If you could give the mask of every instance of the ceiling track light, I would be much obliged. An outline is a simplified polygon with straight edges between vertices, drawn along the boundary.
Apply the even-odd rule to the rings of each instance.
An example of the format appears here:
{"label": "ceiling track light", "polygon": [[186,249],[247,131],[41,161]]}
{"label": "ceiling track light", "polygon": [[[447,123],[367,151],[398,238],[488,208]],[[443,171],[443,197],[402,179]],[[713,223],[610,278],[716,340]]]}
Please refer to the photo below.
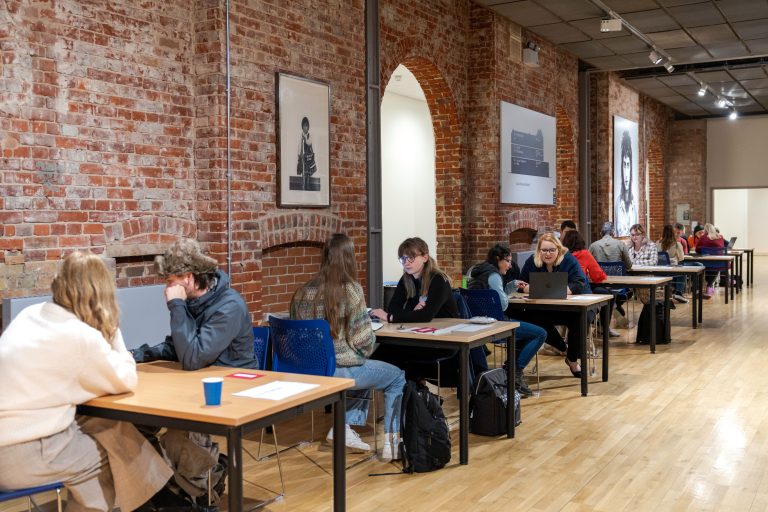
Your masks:
{"label": "ceiling track light", "polygon": [[731,120],[735,120],[738,118],[738,114],[735,108],[734,108],[729,115],[729,119]]}
{"label": "ceiling track light", "polygon": [[649,58],[651,62],[655,65],[657,65],[661,63],[664,59],[662,55],[658,53],[655,49],[652,49],[649,54]]}
{"label": "ceiling track light", "polygon": [[698,92],[698,96],[702,97],[705,96],[705,95],[707,91],[707,87],[706,85],[702,83],[700,88]]}
{"label": "ceiling track light", "polygon": [[663,64],[663,65],[666,70],[668,73],[672,73],[675,69],[672,63],[668,61]]}

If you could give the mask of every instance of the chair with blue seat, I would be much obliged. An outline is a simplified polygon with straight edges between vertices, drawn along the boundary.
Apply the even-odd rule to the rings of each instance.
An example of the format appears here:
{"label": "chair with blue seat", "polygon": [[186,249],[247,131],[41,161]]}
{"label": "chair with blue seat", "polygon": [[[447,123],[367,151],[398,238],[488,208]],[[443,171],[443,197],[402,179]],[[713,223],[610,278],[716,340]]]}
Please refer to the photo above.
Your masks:
{"label": "chair with blue seat", "polygon": [[664,251],[659,251],[658,254],[658,265],[667,266],[671,265],[671,262],[670,257],[668,252]]}
{"label": "chair with blue seat", "polygon": [[[602,261],[597,263],[608,276],[627,276],[627,270],[625,264],[621,261],[612,261],[608,262]],[[618,288],[611,286],[605,286],[612,289],[614,293],[614,297],[617,303],[617,310],[619,309],[618,302],[623,301],[629,303],[629,301],[633,296],[632,291],[627,287]],[[634,306],[632,303],[632,315],[634,318]]]}
{"label": "chair with blue seat", "polygon": [[[254,338],[254,357],[258,362],[260,369],[264,370],[267,366],[267,359],[270,348],[270,328],[266,326],[254,326],[252,330]],[[258,484],[254,484],[276,494],[276,497],[261,504],[260,507],[275,500],[285,496],[285,487],[280,456],[281,451],[278,445],[277,434],[275,424],[271,425],[275,451],[281,485],[281,492],[279,493],[270,490]],[[254,460],[262,460],[260,454],[262,443],[263,445],[265,428],[262,427],[258,450],[255,457],[246,447],[242,447]],[[269,455],[263,458],[269,458]]]}
{"label": "chair with blue seat", "polygon": [[[718,276],[721,272],[725,272],[727,277],[731,269],[731,261],[726,261],[722,262],[716,261],[707,261],[701,260],[705,268],[705,276],[715,276],[715,282]],[[727,248],[711,247],[700,247],[696,251],[703,256],[713,255],[714,256],[727,255]],[[728,294],[730,283],[728,283],[728,287],[726,289],[726,304],[728,301]]]}
{"label": "chair with blue seat", "polygon": [[[333,376],[336,370],[335,350],[328,322],[324,319],[304,320],[283,319],[270,315],[269,320],[271,330],[272,348],[272,371],[323,376]],[[372,456],[376,456],[378,449],[378,443],[376,429],[376,406],[374,390],[369,390],[371,398],[355,396],[350,398],[371,400],[373,408],[373,426],[374,448]],[[314,441],[314,415],[312,411],[311,416],[311,441]],[[349,468],[368,459],[368,457],[346,467]],[[334,431],[334,437],[341,434]]]}
{"label": "chair with blue seat", "polygon": [[9,491],[0,491],[0,503],[27,497],[27,510],[31,512],[32,510],[39,511],[41,510],[34,500],[32,496],[51,491],[55,491],[57,495],[57,507],[58,512],[63,512],[62,504],[61,491],[64,486],[61,482],[51,483],[51,484]]}

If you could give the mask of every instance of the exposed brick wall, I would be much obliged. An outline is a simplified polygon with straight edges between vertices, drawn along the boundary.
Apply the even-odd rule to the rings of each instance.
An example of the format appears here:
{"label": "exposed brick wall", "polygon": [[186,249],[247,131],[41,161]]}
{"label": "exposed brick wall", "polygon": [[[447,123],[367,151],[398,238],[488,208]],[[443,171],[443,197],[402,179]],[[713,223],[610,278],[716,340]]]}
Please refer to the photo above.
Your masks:
{"label": "exposed brick wall", "polygon": [[284,245],[264,250],[262,254],[262,262],[263,266],[261,294],[263,309],[262,314],[285,312],[289,311],[290,301],[296,289],[317,273],[321,262],[322,254],[322,246],[316,243],[311,245],[303,242]]}
{"label": "exposed brick wall", "polygon": [[676,204],[690,204],[690,218],[701,221],[705,219],[707,198],[706,193],[706,179],[707,125],[705,120],[692,120],[690,121],[676,121],[672,123],[670,148],[668,160],[669,175],[668,190],[668,207],[670,221],[674,218]]}
{"label": "exposed brick wall", "polygon": [[674,221],[673,214],[667,207],[668,182],[670,174],[667,161],[670,150],[670,137],[673,121],[673,112],[670,108],[647,96],[640,95],[640,139],[641,157],[647,164],[647,180],[649,187],[649,204],[646,205],[648,214],[648,232],[651,240],[657,240],[661,238],[664,225]]}
{"label": "exposed brick wall", "polygon": [[[467,179],[468,199],[465,246],[464,253],[467,266],[484,257],[491,244],[509,240],[509,226],[506,219],[509,213],[522,209],[535,211],[542,226],[558,225],[565,218],[578,218],[578,187],[577,164],[578,68],[577,59],[533,35],[523,31],[522,41],[534,40],[541,48],[539,54],[540,68],[532,68],[519,63],[519,57],[511,55],[510,36],[515,28],[508,20],[479,6],[471,8],[471,50],[470,69],[473,76],[471,87],[469,122],[470,126],[471,153]],[[556,205],[549,207],[501,204],[499,178],[499,117],[501,100],[556,117],[557,140],[556,157],[557,179],[557,194]]]}

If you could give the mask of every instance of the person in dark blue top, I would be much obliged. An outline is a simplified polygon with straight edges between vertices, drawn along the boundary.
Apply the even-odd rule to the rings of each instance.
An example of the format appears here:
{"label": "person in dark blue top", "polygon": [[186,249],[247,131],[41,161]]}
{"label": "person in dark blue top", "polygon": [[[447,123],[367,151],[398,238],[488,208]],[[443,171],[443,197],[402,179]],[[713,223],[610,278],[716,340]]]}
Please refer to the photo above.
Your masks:
{"label": "person in dark blue top", "polygon": [[[529,275],[534,272],[568,272],[568,295],[591,293],[589,283],[580,266],[577,259],[571,255],[555,236],[550,233],[546,233],[539,238],[535,252],[524,264],[520,274],[520,280],[526,283],[522,286],[524,294],[529,292]],[[565,361],[574,377],[581,377],[580,358],[580,340],[576,339],[579,331],[579,313],[561,313],[555,318],[550,312],[542,311],[530,311],[518,316],[527,321],[539,325],[547,330],[547,343],[567,354]],[[555,329],[555,325],[566,325],[568,329],[568,347],[559,332]]]}

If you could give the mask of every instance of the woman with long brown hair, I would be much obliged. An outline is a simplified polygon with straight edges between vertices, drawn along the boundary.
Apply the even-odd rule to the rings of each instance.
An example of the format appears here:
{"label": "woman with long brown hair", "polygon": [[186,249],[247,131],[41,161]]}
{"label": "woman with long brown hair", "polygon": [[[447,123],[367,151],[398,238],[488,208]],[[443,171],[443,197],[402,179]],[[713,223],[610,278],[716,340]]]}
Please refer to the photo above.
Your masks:
{"label": "woman with long brown hair", "polygon": [[[334,376],[355,379],[355,389],[383,389],[385,403],[384,420],[385,439],[381,459],[387,461],[400,458],[398,454],[401,398],[405,381],[403,371],[388,363],[369,359],[376,346],[375,337],[367,310],[363,290],[357,279],[356,263],[353,242],[347,235],[336,233],[327,240],[324,246],[321,267],[317,275],[297,290],[293,297],[290,308],[291,319],[325,319],[329,323],[336,356],[336,370]],[[345,438],[347,447],[364,451],[370,450],[369,444],[363,442],[350,425],[365,425],[368,411],[368,401],[349,397],[347,404]],[[332,428],[327,437],[332,440],[333,432]]]}
{"label": "woman with long brown hair", "polygon": [[[138,380],[134,359],[126,349],[119,327],[119,315],[113,278],[100,258],[95,255],[75,252],[66,257],[52,284],[53,301],[30,306],[21,311],[0,337],[0,431],[0,490],[30,487],[61,481],[68,488],[69,509],[111,511],[116,502],[122,510],[134,510],[160,489],[171,476],[172,471],[133,425],[122,422],[75,416],[76,406],[100,395],[125,393],[135,389]],[[116,494],[115,481],[121,482]]]}

